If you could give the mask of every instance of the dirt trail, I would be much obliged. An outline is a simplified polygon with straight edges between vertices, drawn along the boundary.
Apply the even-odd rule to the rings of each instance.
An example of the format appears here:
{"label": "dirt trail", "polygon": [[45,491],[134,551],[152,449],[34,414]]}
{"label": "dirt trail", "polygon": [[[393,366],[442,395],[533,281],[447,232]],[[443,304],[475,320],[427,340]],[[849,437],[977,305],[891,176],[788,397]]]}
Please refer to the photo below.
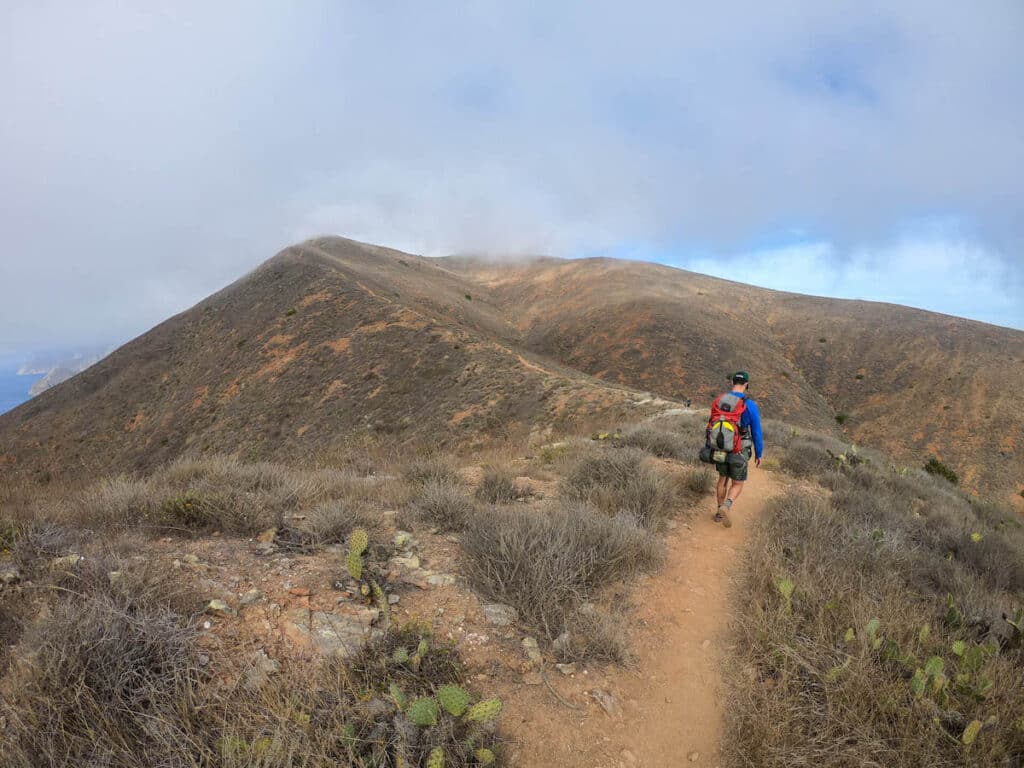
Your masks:
{"label": "dirt trail", "polygon": [[637,594],[637,608],[632,638],[638,663],[634,669],[611,669],[591,677],[590,683],[612,693],[621,711],[608,715],[591,705],[583,716],[562,709],[561,725],[535,722],[520,764],[533,767],[551,764],[608,768],[663,768],[682,766],[718,766],[723,713],[719,669],[729,642],[729,588],[753,520],[761,514],[766,500],[776,491],[776,483],[768,473],[754,469],[732,516],[733,526],[728,530],[710,520],[715,507],[712,495],[702,500],[693,519],[678,526],[668,539],[669,555],[664,569],[640,585]]}
{"label": "dirt trail", "polygon": [[624,712],[627,725],[617,755],[623,763],[653,768],[691,764],[688,759],[693,752],[698,755],[693,764],[718,766],[723,710],[720,692],[720,664],[728,644],[730,582],[751,525],[775,487],[767,473],[754,469],[732,516],[733,526],[728,529],[711,521],[714,502],[708,498],[687,528],[680,526],[669,542],[670,551],[665,570],[653,579],[636,617],[643,624],[635,639],[639,662],[638,672],[620,680],[622,698],[635,704]]}

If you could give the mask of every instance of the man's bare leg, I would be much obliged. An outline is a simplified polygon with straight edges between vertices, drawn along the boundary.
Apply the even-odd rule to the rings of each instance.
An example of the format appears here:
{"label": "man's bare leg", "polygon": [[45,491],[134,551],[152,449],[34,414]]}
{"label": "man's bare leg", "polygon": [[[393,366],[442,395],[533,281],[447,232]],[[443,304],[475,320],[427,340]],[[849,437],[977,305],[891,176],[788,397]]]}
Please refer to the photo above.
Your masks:
{"label": "man's bare leg", "polygon": [[734,480],[731,485],[727,497],[730,507],[732,502],[738,499],[742,492],[745,482],[746,481],[736,481]]}
{"label": "man's bare leg", "polygon": [[[717,491],[718,508],[714,518],[714,522],[720,522],[726,527],[731,527],[731,521],[728,515],[728,507],[732,504],[728,500],[731,490],[729,486],[729,478],[726,476],[719,476]],[[735,481],[732,485],[735,486]]]}

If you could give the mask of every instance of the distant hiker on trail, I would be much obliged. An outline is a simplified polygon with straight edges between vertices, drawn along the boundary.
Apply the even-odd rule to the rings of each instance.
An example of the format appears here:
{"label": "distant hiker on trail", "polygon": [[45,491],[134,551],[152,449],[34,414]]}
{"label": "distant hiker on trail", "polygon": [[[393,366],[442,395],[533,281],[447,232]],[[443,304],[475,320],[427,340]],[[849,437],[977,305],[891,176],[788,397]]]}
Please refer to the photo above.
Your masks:
{"label": "distant hiker on trail", "polygon": [[717,488],[717,510],[713,520],[731,528],[729,513],[733,504],[740,496],[748,476],[749,462],[753,448],[756,466],[760,466],[764,450],[761,420],[757,403],[748,396],[750,377],[747,371],[738,371],[731,376],[732,390],[716,397],[711,406],[711,414],[706,435],[706,446],[701,452],[701,460],[715,464],[719,477]]}

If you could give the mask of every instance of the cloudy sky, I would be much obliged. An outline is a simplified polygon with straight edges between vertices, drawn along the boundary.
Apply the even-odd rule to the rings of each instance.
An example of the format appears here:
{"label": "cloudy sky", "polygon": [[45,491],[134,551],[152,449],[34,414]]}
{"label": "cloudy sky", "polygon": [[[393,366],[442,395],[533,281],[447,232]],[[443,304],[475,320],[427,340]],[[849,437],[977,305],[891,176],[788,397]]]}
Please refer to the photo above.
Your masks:
{"label": "cloudy sky", "polygon": [[893,301],[1024,329],[1024,6],[1017,0],[957,4],[926,2],[729,2],[710,5],[673,2],[258,2],[149,3],[5,0],[0,11],[0,356],[46,346],[123,341],[234,279],[292,241],[331,232],[428,254],[464,251],[643,258],[799,292]]}

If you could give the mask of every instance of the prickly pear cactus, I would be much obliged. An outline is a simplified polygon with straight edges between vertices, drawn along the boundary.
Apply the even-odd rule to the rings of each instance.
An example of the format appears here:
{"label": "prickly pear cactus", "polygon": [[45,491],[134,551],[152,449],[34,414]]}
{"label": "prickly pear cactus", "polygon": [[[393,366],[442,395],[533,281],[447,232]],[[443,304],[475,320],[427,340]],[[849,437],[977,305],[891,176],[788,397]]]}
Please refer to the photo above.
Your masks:
{"label": "prickly pear cactus", "polygon": [[368,535],[365,529],[357,528],[350,533],[349,542],[350,552],[354,552],[361,555],[366,551],[369,542]]}
{"label": "prickly pear cactus", "polygon": [[438,690],[437,697],[441,705],[445,710],[454,717],[461,717],[469,706],[470,696],[463,688],[455,685],[445,685]]}
{"label": "prickly pear cactus", "polygon": [[427,764],[427,768],[444,768],[445,764],[445,758],[443,749],[439,747],[432,749],[428,757]]}
{"label": "prickly pear cactus", "polygon": [[422,657],[426,655],[429,649],[429,642],[425,639],[421,639],[416,650],[416,654]]}
{"label": "prickly pear cactus", "polygon": [[410,657],[407,649],[403,647],[399,647],[393,652],[392,657],[393,662],[400,665],[408,664]]}
{"label": "prickly pear cactus", "polygon": [[436,725],[438,716],[438,709],[436,701],[433,698],[425,697],[416,700],[409,705],[406,710],[406,715],[411,722],[418,726],[424,727]]}
{"label": "prickly pear cactus", "polygon": [[390,624],[390,607],[385,592],[375,580],[371,585],[373,597],[382,618],[382,625],[386,631]]}
{"label": "prickly pear cactus", "polygon": [[401,711],[405,709],[408,703],[406,695],[404,693],[397,684],[391,683],[389,687],[389,695],[399,710]]}
{"label": "prickly pear cactus", "polygon": [[347,569],[350,575],[354,580],[359,581],[362,576],[362,555],[353,550],[349,552],[346,558],[346,563]]}
{"label": "prickly pear cactus", "polygon": [[482,766],[488,766],[495,763],[495,755],[492,750],[485,748],[480,748],[475,751],[474,756],[478,764]]}
{"label": "prickly pear cactus", "polygon": [[500,714],[503,705],[499,698],[494,697],[482,701],[470,707],[465,716],[466,721],[485,723],[492,721]]}

